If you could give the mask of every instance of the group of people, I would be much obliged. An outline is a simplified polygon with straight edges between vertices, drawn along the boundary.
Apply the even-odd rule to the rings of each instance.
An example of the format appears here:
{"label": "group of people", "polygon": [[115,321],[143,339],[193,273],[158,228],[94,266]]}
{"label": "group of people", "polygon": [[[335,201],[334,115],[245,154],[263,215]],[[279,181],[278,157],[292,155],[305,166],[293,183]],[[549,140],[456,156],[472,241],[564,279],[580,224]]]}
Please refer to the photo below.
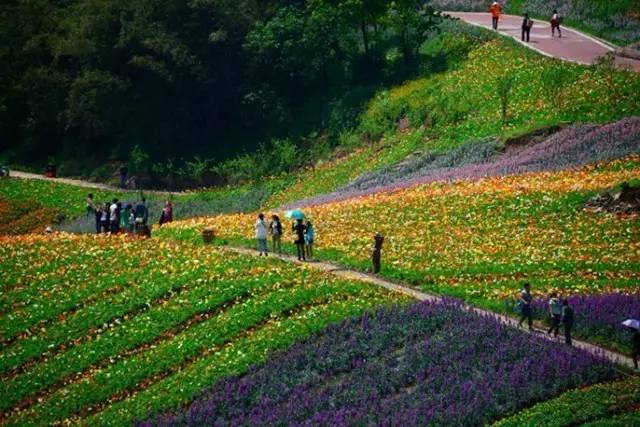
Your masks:
{"label": "group of people", "polygon": [[[572,345],[572,340],[571,333],[574,323],[574,312],[567,299],[560,299],[555,292],[550,295],[549,302],[549,313],[551,325],[547,332],[550,336],[552,332],[557,338],[561,324],[563,327],[566,345]],[[520,320],[517,326],[521,327],[525,319],[528,324],[529,330],[533,330],[533,310],[531,304],[533,300],[529,283],[525,283],[520,293],[519,299],[516,305],[516,310],[520,315]]]}
{"label": "group of people", "polygon": [[[273,253],[282,253],[281,244],[281,240],[283,233],[283,227],[279,216],[275,214],[271,216],[271,220],[268,224],[264,214],[260,213],[254,226],[257,243],[257,250],[260,256],[268,256],[268,248],[267,239],[271,235],[272,247]],[[304,221],[301,217],[292,223],[291,229],[294,234],[295,238],[294,242],[297,249],[298,260],[303,261],[313,258],[313,248],[315,236],[315,229],[310,220]]]}
{"label": "group of people", "polygon": [[[144,196],[135,206],[130,203],[124,204],[115,197],[111,202],[96,203],[92,194],[88,194],[86,201],[86,212],[87,216],[94,215],[95,221],[95,229],[97,234],[104,233],[110,233],[114,234],[122,232],[127,232],[135,234],[148,236],[151,233],[148,225],[149,207]],[[173,207],[170,201],[167,200],[160,216],[159,225],[173,221]]]}
{"label": "group of people", "polygon": [[[528,13],[525,13],[523,19],[521,26],[521,40],[528,43],[530,40],[530,33],[534,23],[532,19],[530,18]],[[550,20],[552,37],[555,37],[556,30],[560,39],[562,35],[560,26],[563,20],[557,9],[554,9]],[[494,30],[498,31],[498,25],[502,11],[501,5],[495,0],[490,7],[490,11],[492,18],[492,26]]]}

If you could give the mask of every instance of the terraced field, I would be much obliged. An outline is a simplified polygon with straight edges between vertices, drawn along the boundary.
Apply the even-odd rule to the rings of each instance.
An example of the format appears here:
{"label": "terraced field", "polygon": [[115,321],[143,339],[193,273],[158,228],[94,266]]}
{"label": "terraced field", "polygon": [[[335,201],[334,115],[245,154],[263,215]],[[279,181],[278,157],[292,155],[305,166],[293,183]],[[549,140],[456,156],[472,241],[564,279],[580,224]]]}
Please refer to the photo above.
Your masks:
{"label": "terraced field", "polygon": [[48,424],[63,422],[87,422],[100,425],[123,425],[146,415],[149,411],[174,407],[187,401],[217,378],[242,371],[265,358],[270,351],[285,347],[330,323],[380,305],[403,302],[403,298],[361,283],[343,281],[301,266],[291,266],[275,260],[257,260],[222,250],[162,242],[130,240],[118,237],[85,237],[58,235],[0,238],[0,270],[3,280],[0,366],[3,422],[13,425]]}

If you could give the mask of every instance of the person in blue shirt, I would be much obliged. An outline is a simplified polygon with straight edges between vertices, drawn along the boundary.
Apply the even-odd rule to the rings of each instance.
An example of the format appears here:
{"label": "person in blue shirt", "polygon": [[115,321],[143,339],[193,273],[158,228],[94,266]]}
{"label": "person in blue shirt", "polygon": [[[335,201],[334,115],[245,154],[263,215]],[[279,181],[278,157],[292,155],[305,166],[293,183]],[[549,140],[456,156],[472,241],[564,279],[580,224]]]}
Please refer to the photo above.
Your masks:
{"label": "person in blue shirt", "polygon": [[308,259],[313,259],[313,247],[315,235],[315,231],[313,226],[311,222],[307,220],[306,225],[306,230],[304,235],[305,247]]}

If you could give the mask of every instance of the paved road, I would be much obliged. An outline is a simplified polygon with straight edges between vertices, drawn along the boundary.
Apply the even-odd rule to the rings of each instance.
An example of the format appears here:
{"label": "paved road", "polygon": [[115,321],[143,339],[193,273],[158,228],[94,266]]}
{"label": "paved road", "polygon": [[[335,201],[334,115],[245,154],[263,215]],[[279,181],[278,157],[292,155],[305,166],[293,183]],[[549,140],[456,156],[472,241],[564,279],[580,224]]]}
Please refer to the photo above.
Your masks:
{"label": "paved road", "polygon": [[[347,269],[335,264],[324,262],[307,262],[305,264],[315,268],[346,279],[357,280],[373,284],[389,290],[407,295],[419,301],[441,301],[442,297],[422,292],[403,284],[387,280],[379,276]],[[604,349],[595,345],[574,339],[573,344],[574,346],[597,356],[603,357],[615,363],[629,368],[633,368],[633,362],[631,358],[622,354]],[[513,318],[475,307],[467,304],[464,308],[469,311],[473,311],[483,316],[489,316],[493,317],[502,323],[517,328],[517,320]],[[542,329],[535,328],[534,332],[530,332],[526,329],[522,329],[522,333],[532,333],[549,341],[564,342],[564,337],[560,336],[556,338],[550,336]],[[257,251],[246,248],[226,246],[227,249],[241,254],[257,256]],[[276,255],[272,254],[273,257],[290,262],[299,262],[295,257],[286,255]]]}
{"label": "paved road", "polygon": [[[562,27],[562,38],[552,37],[550,23],[538,20],[534,20],[529,43],[522,43],[545,55],[568,61],[585,64],[592,64],[596,58],[614,50],[612,46],[585,34],[572,29]],[[521,43],[521,31],[522,17],[511,15],[502,15],[498,29],[501,34],[512,37]],[[443,12],[449,15],[460,19],[471,24],[491,29],[491,17],[489,13],[464,12]],[[622,67],[628,67],[640,73],[640,61],[616,56],[616,63]]]}

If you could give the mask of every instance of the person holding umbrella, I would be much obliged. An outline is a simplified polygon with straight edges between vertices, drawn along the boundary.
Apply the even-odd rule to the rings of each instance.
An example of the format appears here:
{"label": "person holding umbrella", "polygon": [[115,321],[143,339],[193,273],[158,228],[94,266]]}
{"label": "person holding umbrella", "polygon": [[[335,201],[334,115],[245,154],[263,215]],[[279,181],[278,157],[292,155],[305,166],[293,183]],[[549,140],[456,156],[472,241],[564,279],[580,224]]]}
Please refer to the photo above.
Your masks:
{"label": "person holding umbrella", "polygon": [[639,369],[638,360],[640,357],[640,320],[632,319],[628,319],[623,322],[623,325],[628,327],[634,330],[633,334],[631,338],[632,358],[634,365],[635,369]]}
{"label": "person holding umbrella", "polygon": [[290,219],[293,219],[292,230],[296,238],[294,242],[296,246],[298,258],[299,261],[306,261],[305,250],[305,236],[307,228],[303,221],[305,217],[304,213],[300,209],[296,209],[286,213],[285,216]]}

